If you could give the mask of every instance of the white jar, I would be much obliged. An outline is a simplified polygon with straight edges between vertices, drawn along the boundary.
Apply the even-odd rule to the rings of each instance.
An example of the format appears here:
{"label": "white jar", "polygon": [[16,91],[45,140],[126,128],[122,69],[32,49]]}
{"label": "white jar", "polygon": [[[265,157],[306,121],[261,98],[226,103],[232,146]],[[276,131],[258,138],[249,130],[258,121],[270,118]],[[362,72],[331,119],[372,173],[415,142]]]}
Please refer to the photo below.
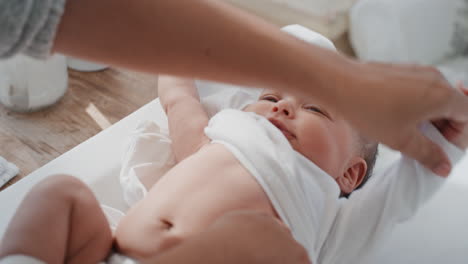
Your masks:
{"label": "white jar", "polygon": [[0,61],[0,103],[11,110],[19,112],[26,112],[35,111],[51,105],[57,102],[65,93],[68,87],[68,75],[65,56],[55,55],[46,60],[38,60],[22,55],[18,55],[10,59]]}
{"label": "white jar", "polygon": [[67,64],[69,68],[75,70],[85,72],[91,72],[104,70],[108,68],[108,66],[107,65],[99,64],[92,62],[82,60],[70,57],[67,57]]}

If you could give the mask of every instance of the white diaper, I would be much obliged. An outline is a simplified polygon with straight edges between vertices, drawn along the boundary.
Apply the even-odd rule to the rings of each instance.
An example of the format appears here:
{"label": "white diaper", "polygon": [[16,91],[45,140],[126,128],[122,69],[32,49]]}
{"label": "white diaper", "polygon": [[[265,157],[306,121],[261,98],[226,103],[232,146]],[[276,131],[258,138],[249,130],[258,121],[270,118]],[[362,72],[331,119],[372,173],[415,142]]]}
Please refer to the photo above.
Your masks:
{"label": "white diaper", "polygon": [[[105,262],[98,263],[101,264],[137,264],[139,263],[135,260],[129,257],[116,253],[111,253],[111,254]],[[1,264],[3,264],[2,262]]]}
{"label": "white diaper", "polygon": [[101,208],[109,224],[109,226],[113,233],[114,233],[121,219],[125,216],[124,212],[121,211],[103,204],[100,204]]}
{"label": "white diaper", "polygon": [[46,264],[46,263],[42,261],[32,257],[24,255],[13,255],[0,259],[0,264]]}
{"label": "white diaper", "polygon": [[[2,259],[0,259],[0,264],[46,264],[46,263],[42,261],[32,257],[24,255],[12,255],[6,257]],[[101,264],[138,264],[138,262],[137,261],[123,255],[118,254],[116,253],[112,253],[109,257],[107,261],[98,263]]]}

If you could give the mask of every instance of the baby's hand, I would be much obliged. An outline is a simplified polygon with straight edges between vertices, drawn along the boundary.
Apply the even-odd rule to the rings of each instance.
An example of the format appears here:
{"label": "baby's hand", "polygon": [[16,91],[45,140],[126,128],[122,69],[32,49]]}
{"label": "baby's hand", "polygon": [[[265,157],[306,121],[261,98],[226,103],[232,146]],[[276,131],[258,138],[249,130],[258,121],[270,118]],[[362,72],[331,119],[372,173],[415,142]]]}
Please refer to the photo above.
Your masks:
{"label": "baby's hand", "polygon": [[[453,144],[460,148],[464,150],[468,148],[468,122],[463,123],[445,119],[434,121],[432,122],[445,138]],[[468,96],[468,88],[464,86],[461,81],[457,86],[457,88],[466,95]]]}

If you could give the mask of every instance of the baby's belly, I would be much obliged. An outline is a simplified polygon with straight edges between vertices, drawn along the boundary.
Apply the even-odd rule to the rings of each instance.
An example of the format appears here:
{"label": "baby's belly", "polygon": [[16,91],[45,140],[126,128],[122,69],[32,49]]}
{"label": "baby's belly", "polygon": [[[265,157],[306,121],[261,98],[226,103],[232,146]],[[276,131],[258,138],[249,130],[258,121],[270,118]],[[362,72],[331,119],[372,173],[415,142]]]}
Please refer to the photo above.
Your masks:
{"label": "baby's belly", "polygon": [[217,144],[208,144],[198,152],[178,164],[156,183],[145,198],[132,208],[118,226],[116,233],[116,240],[119,250],[123,253],[139,259],[148,259],[177,244],[185,238],[196,233],[203,231],[219,217],[228,212],[239,210],[252,210],[274,215],[274,211],[266,195],[261,187],[253,177],[224,146]]}

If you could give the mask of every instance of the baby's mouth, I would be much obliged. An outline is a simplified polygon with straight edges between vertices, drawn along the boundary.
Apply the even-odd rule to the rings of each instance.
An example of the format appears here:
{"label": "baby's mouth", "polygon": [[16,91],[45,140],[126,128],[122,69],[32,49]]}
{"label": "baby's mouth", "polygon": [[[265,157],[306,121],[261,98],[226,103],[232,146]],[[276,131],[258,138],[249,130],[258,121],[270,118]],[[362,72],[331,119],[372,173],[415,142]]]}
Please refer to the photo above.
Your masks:
{"label": "baby's mouth", "polygon": [[280,121],[272,118],[268,119],[268,120],[284,134],[288,140],[295,139],[296,137],[292,132],[288,130],[286,126]]}

